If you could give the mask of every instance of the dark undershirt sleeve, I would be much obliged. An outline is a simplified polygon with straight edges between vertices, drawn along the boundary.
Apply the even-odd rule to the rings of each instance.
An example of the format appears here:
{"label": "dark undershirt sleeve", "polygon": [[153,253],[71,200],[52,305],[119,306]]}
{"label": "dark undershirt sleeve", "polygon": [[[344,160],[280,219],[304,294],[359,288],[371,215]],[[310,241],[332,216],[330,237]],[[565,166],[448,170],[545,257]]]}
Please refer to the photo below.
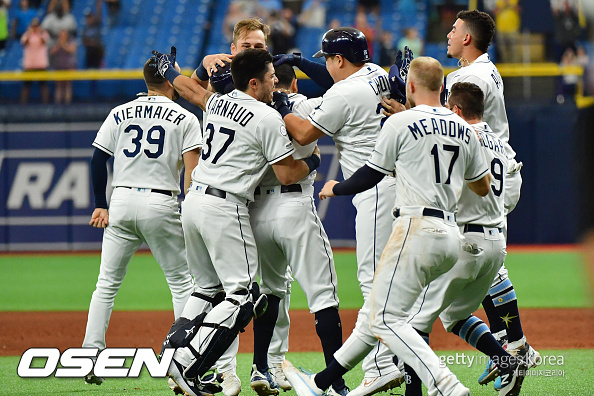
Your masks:
{"label": "dark undershirt sleeve", "polygon": [[102,208],[107,209],[108,207],[106,197],[107,175],[107,161],[112,156],[96,147],[91,160],[91,177],[95,200],[95,208]]}
{"label": "dark undershirt sleeve", "polygon": [[367,190],[378,184],[386,175],[366,165],[358,169],[351,177],[344,181],[335,185],[333,188],[333,193],[338,196],[341,195],[353,195]]}

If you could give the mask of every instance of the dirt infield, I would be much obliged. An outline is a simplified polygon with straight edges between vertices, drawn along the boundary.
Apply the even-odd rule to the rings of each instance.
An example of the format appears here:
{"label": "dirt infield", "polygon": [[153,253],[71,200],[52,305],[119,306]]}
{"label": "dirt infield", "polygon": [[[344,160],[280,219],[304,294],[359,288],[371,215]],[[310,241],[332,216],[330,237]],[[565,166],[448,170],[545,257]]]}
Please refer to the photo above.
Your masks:
{"label": "dirt infield", "polygon": [[[27,349],[33,347],[56,347],[62,350],[72,347],[80,347],[84,336],[87,316],[87,312],[0,312],[0,356],[20,356]],[[594,311],[590,309],[522,309],[521,313],[524,330],[531,344],[538,349],[594,348]],[[172,312],[113,312],[106,338],[108,347],[151,347],[159,352],[161,343],[173,320]],[[307,351],[321,351],[320,343],[315,331],[314,318],[308,311],[291,311],[290,351],[294,352]],[[463,350],[471,348],[457,337],[446,333],[440,323],[435,324],[431,338],[431,344],[434,350]],[[354,326],[357,312],[353,310],[341,310],[344,340],[350,334]],[[251,325],[240,337],[240,352],[252,352],[253,348]],[[484,312],[479,311],[478,316],[485,320]]]}

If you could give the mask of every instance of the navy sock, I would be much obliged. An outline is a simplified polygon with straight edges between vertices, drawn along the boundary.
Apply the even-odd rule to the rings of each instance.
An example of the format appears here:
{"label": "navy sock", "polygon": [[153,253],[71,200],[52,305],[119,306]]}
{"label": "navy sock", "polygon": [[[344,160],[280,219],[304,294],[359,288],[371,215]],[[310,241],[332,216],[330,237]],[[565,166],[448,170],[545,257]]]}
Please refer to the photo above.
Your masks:
{"label": "navy sock", "polygon": [[470,315],[467,319],[457,322],[453,328],[452,332],[462,338],[462,339],[481,352],[487,355],[493,360],[498,362],[501,361],[503,357],[507,356],[507,352],[503,348],[497,341],[484,323],[478,318]]}
{"label": "navy sock", "polygon": [[[323,390],[327,389],[336,382],[339,378],[341,379],[344,374],[348,372],[348,370],[340,365],[334,358],[327,366],[325,369],[315,375],[314,380],[317,387]],[[342,388],[337,389],[334,387],[335,390],[338,391],[342,389]],[[343,382],[343,387],[344,389],[344,380]]]}
{"label": "navy sock", "polygon": [[502,326],[507,332],[508,342],[511,342],[519,340],[524,336],[520,320],[520,316],[516,296],[515,290],[509,278],[507,278],[490,289],[489,293],[497,315]]}
{"label": "navy sock", "polygon": [[254,339],[254,349],[253,362],[261,373],[268,370],[267,356],[269,347],[271,341],[278,316],[280,298],[273,295],[267,295],[268,301],[268,305],[264,314],[253,321]]}
{"label": "navy sock", "polygon": [[405,396],[422,396],[422,382],[416,373],[411,367],[404,363],[405,389]]}
{"label": "navy sock", "polygon": [[[330,307],[315,313],[315,320],[316,332],[320,340],[322,347],[326,364],[328,365],[334,360],[333,355],[342,345],[342,327],[338,309],[334,307]],[[338,391],[343,389],[345,385],[343,378],[340,378],[335,381],[332,384],[335,390]]]}
{"label": "navy sock", "polygon": [[497,314],[497,312],[490,296],[491,295],[487,295],[484,299],[482,303],[484,309],[487,316],[489,322],[489,326],[492,333],[497,333],[501,331],[506,330],[506,327]]}

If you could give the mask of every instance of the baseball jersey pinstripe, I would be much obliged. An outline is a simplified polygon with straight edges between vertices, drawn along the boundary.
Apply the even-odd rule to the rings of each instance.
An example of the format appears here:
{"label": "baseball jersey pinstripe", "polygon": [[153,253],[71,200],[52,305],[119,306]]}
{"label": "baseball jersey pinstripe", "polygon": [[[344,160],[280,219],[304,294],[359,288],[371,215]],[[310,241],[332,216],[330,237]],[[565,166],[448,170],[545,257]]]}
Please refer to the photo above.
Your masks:
{"label": "baseball jersey pinstripe", "polygon": [[92,145],[115,157],[114,162],[112,187],[132,187],[158,189],[180,192],[179,178],[183,163],[182,154],[201,146],[200,124],[196,116],[164,96],[145,96],[115,107],[103,123]]}
{"label": "baseball jersey pinstripe", "polygon": [[468,66],[462,67],[447,75],[445,91],[447,101],[451,87],[457,82],[466,82],[473,83],[480,87],[484,94],[485,108],[483,119],[506,145],[506,153],[509,158],[514,158],[516,154],[509,144],[509,126],[505,106],[503,81],[496,66],[492,63],[487,53],[484,53]]}
{"label": "baseball jersey pinstripe", "polygon": [[[206,184],[252,201],[254,197],[254,191],[269,168],[267,164],[271,165],[291,155],[295,150],[289,138],[282,118],[274,109],[239,90],[235,90],[225,95],[215,94],[209,98],[204,116],[204,143],[200,160],[192,175],[192,181]],[[225,160],[218,163],[223,156]]]}
{"label": "baseball jersey pinstripe", "polygon": [[[470,125],[446,108],[421,105],[409,110],[390,116],[385,123],[379,136],[376,146],[366,165],[386,174],[396,171],[396,207],[413,206],[425,206],[442,209],[454,213],[464,182],[472,182],[480,179],[488,173],[487,163],[479,147],[479,141]],[[455,166],[458,158],[463,159],[464,167]]]}

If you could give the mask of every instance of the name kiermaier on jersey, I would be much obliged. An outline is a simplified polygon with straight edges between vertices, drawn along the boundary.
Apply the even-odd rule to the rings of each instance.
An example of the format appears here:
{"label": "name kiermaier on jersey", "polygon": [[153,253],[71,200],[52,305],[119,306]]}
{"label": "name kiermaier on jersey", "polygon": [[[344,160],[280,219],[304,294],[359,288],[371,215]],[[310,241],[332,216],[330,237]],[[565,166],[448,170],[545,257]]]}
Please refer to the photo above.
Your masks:
{"label": "name kiermaier on jersey", "polygon": [[[123,378],[127,377],[136,378],[140,375],[141,370],[144,365],[152,378],[163,378],[167,376],[167,371],[172,360],[175,348],[165,348],[162,358],[158,359],[152,348],[106,348],[99,352],[99,348],[69,348],[61,354],[58,348],[30,348],[24,352],[20,359],[17,371],[18,376],[22,378],[47,378],[53,374],[58,378],[82,378],[92,372],[98,377],[111,378]],[[126,358],[133,358],[130,367],[125,367]],[[31,367],[35,360],[35,366],[39,366],[39,362],[45,360],[44,367]],[[61,367],[57,367],[59,362]]]}
{"label": "name kiermaier on jersey", "polygon": [[142,118],[159,119],[168,121],[174,124],[179,125],[182,120],[186,118],[186,115],[181,113],[177,115],[175,119],[172,119],[178,111],[168,107],[150,104],[145,104],[143,105],[130,106],[113,113],[114,120],[118,126],[123,121],[133,118],[137,119]]}

